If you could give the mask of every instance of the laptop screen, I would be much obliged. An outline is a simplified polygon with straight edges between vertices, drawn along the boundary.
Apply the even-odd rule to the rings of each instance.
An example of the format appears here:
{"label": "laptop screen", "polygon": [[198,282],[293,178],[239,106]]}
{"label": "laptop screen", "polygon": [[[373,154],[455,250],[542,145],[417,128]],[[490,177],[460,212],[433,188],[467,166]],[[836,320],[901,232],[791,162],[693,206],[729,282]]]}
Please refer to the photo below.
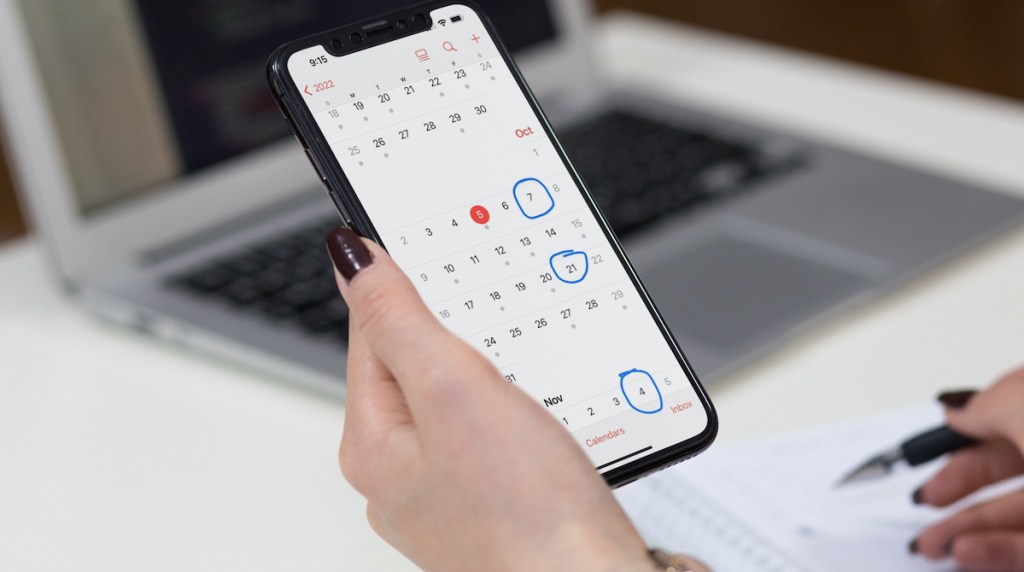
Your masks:
{"label": "laptop screen", "polygon": [[[409,0],[376,0],[372,2],[340,2],[336,0],[176,0],[19,0],[71,174],[81,210],[88,214],[147,192],[160,184],[200,172],[290,135],[265,83],[265,64],[273,49],[290,40],[408,5]],[[547,0],[478,0],[512,52],[553,39],[555,32]]]}

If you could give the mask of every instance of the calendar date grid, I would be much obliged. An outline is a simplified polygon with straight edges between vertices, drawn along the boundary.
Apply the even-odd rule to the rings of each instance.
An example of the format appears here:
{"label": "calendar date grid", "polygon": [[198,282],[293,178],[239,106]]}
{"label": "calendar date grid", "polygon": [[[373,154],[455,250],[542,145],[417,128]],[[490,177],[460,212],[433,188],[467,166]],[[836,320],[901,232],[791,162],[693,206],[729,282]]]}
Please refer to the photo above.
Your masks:
{"label": "calendar date grid", "polygon": [[[368,128],[359,132],[355,135],[350,135],[344,138],[330,139],[329,143],[333,145],[343,146],[361,139],[367,135],[381,132],[411,123],[417,122],[428,116],[443,114],[449,110],[471,104],[475,101],[488,97],[486,95],[479,95],[464,99],[443,107],[430,110],[412,117],[402,118],[383,126]],[[341,120],[341,115],[337,116],[331,115],[332,119]],[[330,114],[330,111],[325,112]]]}
{"label": "calendar date grid", "polygon": [[[495,287],[503,283],[509,282],[524,283],[528,280],[527,276],[549,274],[549,265],[542,264],[527,269],[512,275],[501,278],[489,283],[474,287],[471,293],[462,293],[451,296],[442,300],[433,300],[425,302],[431,306],[441,306],[461,298],[465,298],[467,295],[471,296],[475,293],[482,291],[493,291]],[[592,250],[594,246],[604,246],[597,243],[586,246]],[[613,283],[620,281],[614,279]]]}
{"label": "calendar date grid", "polygon": [[[469,334],[465,337],[475,338],[491,330],[504,328],[513,323],[526,322],[534,316],[538,316],[560,306],[571,306],[588,297],[593,299],[594,293],[608,288],[612,288],[621,283],[628,281],[628,279],[614,279],[609,281],[584,292],[548,305],[492,325]],[[442,307],[445,302],[431,303],[432,309],[441,314],[446,308]],[[450,298],[447,302],[467,296],[463,295]],[[494,284],[479,288],[485,290],[492,288]],[[593,303],[589,309],[597,308],[599,303]],[[498,282],[517,279],[513,277]],[[536,272],[535,268],[532,272]]]}
{"label": "calendar date grid", "polygon": [[[315,114],[319,122],[323,124],[356,118],[388,106],[401,106],[401,100],[410,97],[422,98],[445,85],[440,77],[450,75],[454,81],[470,81],[470,77],[485,72],[490,73],[494,68],[492,61],[500,57],[494,57],[470,60],[464,64],[453,63],[452,70],[418,74],[419,78],[412,81],[398,81],[383,89],[378,88],[376,92],[357,99],[351,98],[343,103],[332,104],[328,101],[325,106]],[[381,128],[360,130],[361,135],[374,130],[390,128],[402,123],[468,103],[487,96],[483,94],[467,98],[462,98],[457,102],[441,108],[435,108],[414,117],[408,117]],[[478,64],[480,69],[471,73],[464,68]],[[345,138],[331,139],[332,143],[346,141],[354,137],[350,136]],[[354,110],[349,112],[349,105]]]}
{"label": "calendar date grid", "polygon": [[[424,262],[408,269],[409,275],[414,275],[442,261],[448,260],[475,250],[488,250],[493,249],[495,244],[506,242],[510,238],[534,234],[536,230],[546,227],[554,228],[566,218],[572,217],[585,209],[579,208],[568,212],[553,219],[539,223],[498,236],[493,237],[485,243],[476,244]],[[601,245],[603,242],[593,242],[587,245]],[[531,239],[530,246],[534,246]]]}
{"label": "calendar date grid", "polygon": [[[471,202],[466,202],[459,206],[440,214],[432,215],[390,230],[385,230],[380,233],[383,239],[394,234],[399,237],[412,235],[425,223],[450,219],[458,220],[466,215],[470,208],[480,203],[492,203],[511,192],[507,189],[490,195],[482,197]],[[552,180],[567,176],[565,170],[559,170],[540,177],[544,180]],[[552,184],[552,191],[556,194],[561,193],[561,187],[557,184]],[[501,209],[511,212],[512,208],[510,202],[504,201],[510,207]],[[557,220],[565,215],[557,215],[549,220]],[[532,228],[543,224],[543,219],[535,225],[527,228]],[[572,212],[577,212],[582,209],[576,209]],[[439,227],[443,225],[434,225]]]}
{"label": "calendar date grid", "polygon": [[[606,421],[620,415],[635,413],[626,402],[626,395],[617,387],[561,407],[547,407],[548,411],[574,432],[588,428],[598,423]],[[661,384],[660,393],[663,401],[666,396],[674,394],[689,387],[689,383],[679,383],[678,376],[665,375],[677,371],[681,373],[681,369],[676,365],[653,372]],[[630,399],[639,406],[653,400],[653,396],[640,393],[644,388],[626,388],[632,394]]]}

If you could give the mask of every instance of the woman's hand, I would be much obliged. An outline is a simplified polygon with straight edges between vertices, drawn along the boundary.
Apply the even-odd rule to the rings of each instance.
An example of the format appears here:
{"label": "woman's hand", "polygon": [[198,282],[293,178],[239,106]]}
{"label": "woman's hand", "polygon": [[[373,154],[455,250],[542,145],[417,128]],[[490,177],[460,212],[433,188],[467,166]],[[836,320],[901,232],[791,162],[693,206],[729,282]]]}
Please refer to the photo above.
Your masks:
{"label": "woman's hand", "polygon": [[[939,507],[947,506],[986,486],[1024,473],[1024,369],[1019,369],[1001,379],[989,389],[979,393],[963,392],[945,394],[939,398],[947,405],[948,424],[959,432],[984,440],[981,444],[955,453],[945,468],[915,493],[915,501]],[[934,560],[951,555],[963,569],[983,571],[1024,571],[1024,490],[1019,490],[966,509],[926,529],[912,544],[912,549]]]}
{"label": "woman's hand", "polygon": [[368,499],[367,516],[374,531],[420,566],[429,570],[596,570],[601,571],[654,570],[644,543],[584,453],[555,419],[519,389],[505,380],[483,356],[444,328],[423,303],[410,281],[379,246],[361,239],[348,229],[338,228],[328,237],[328,247],[338,273],[338,285],[351,310],[345,425],[340,451],[341,470],[350,483]]}

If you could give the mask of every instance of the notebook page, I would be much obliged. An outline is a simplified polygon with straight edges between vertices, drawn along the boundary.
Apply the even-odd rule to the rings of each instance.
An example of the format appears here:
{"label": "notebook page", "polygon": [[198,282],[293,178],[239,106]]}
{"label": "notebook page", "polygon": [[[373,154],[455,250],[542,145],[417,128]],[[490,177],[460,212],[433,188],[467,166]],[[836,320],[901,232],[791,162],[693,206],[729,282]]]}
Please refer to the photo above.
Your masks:
{"label": "notebook page", "polygon": [[674,550],[690,552],[719,571],[772,570],[943,572],[957,570],[952,563],[934,563],[909,555],[907,545],[923,527],[953,510],[1020,485],[1020,479],[992,489],[944,511],[912,505],[910,493],[942,466],[940,460],[914,469],[904,468],[886,479],[835,488],[836,482],[860,461],[918,432],[943,422],[940,409],[930,403],[798,433],[712,447],[707,454],[625,487],[616,494],[648,542]]}
{"label": "notebook page", "polygon": [[806,572],[810,570],[782,551],[753,528],[683,480],[648,477],[642,487],[631,485],[615,492],[634,521],[648,545],[697,556],[715,571]]}

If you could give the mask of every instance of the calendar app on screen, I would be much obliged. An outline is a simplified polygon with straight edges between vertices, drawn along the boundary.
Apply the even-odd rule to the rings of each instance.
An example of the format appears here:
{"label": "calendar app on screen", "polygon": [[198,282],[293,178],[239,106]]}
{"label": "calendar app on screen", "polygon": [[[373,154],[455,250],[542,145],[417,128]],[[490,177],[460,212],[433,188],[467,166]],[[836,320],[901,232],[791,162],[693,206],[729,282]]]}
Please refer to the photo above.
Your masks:
{"label": "calendar app on screen", "polygon": [[381,240],[440,322],[489,358],[509,382],[521,387],[570,431],[600,470],[609,470],[702,433],[709,419],[695,388],[533,108],[476,12],[458,4],[431,12],[432,29],[337,58],[319,46],[297,52],[288,61],[289,72]]}

